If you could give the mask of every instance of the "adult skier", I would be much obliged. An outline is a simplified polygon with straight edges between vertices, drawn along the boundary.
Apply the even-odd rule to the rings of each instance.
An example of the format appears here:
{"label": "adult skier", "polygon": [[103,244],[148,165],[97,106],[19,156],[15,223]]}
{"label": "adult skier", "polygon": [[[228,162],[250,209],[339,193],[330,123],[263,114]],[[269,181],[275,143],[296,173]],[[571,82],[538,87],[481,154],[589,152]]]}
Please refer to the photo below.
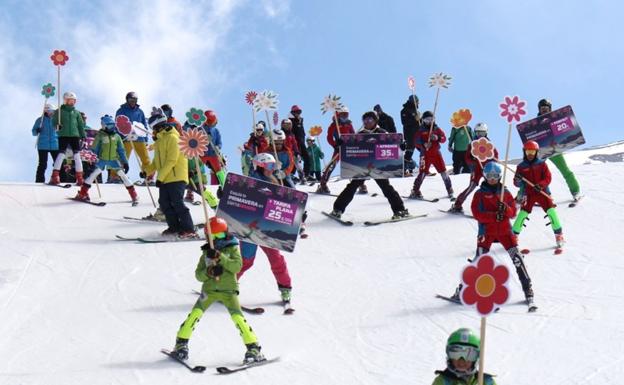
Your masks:
{"label": "adult skier", "polygon": [[53,162],[58,155],[59,144],[55,124],[52,117],[56,108],[53,104],[45,103],[44,112],[42,116],[37,118],[32,128],[32,135],[37,137],[38,164],[36,174],[35,183],[45,183],[45,172],[47,168],[48,158],[49,153]]}
{"label": "adult skier", "polygon": [[413,158],[415,139],[414,141],[414,136],[421,124],[421,116],[418,110],[419,104],[419,98],[415,95],[410,95],[407,100],[403,105],[403,107],[400,113],[401,117],[401,122],[403,126],[403,133],[406,144],[406,149],[404,153],[404,157],[406,172],[406,176],[412,176],[412,172],[416,167]]}
{"label": "adult skier", "polygon": [[[125,98],[126,102],[116,111],[115,117],[122,115],[127,117],[131,123],[141,123],[146,129],[144,135],[131,137],[122,136],[127,158],[129,159],[133,150],[136,152],[141,164],[141,171],[145,171],[145,167],[150,163],[150,159],[147,146],[148,140],[148,134],[147,130],[148,124],[144,113],[138,104],[138,97],[136,92],[131,91],[126,94]],[[119,177],[118,179],[114,170],[111,174],[111,179],[113,183],[119,183]],[[147,183],[153,184],[153,175],[148,175],[146,182]]]}

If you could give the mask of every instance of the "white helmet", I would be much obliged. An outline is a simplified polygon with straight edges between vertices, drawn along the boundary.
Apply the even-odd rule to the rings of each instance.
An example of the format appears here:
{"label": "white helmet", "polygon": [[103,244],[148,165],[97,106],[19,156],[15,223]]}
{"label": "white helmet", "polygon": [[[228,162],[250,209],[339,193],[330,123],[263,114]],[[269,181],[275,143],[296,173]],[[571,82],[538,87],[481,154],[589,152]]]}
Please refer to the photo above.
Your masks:
{"label": "white helmet", "polygon": [[73,92],[68,92],[70,91],[66,92],[65,92],[63,96],[63,99],[72,99],[76,100],[77,98],[75,93]]}
{"label": "white helmet", "polygon": [[45,112],[54,112],[55,109],[56,111],[56,107],[55,105],[50,103],[46,103],[44,109]]}
{"label": "white helmet", "polygon": [[274,129],[273,132],[273,140],[276,141],[284,141],[286,138],[286,136],[283,130],[279,129]]}
{"label": "white helmet", "polygon": [[348,115],[350,111],[349,110],[347,106],[344,106],[335,111],[339,114],[342,113],[347,113]]}
{"label": "white helmet", "polygon": [[275,167],[275,163],[276,163],[275,159],[272,154],[266,153],[260,153],[256,155],[255,155],[252,162],[255,167],[260,167],[269,170],[273,170]]}
{"label": "white helmet", "polygon": [[484,134],[483,136],[486,136],[488,132],[488,127],[486,123],[480,122],[475,126],[474,130],[475,134],[478,132],[480,132]]}

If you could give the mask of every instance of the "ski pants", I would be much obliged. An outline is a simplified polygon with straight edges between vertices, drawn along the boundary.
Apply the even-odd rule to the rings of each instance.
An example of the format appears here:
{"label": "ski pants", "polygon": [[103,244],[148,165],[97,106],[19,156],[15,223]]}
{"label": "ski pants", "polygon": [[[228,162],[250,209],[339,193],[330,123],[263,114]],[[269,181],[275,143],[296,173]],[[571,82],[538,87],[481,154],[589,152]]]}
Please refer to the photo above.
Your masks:
{"label": "ski pants", "polygon": [[[260,246],[268,258],[271,268],[271,269],[279,288],[292,288],[291,280],[286,261],[283,255],[276,249],[263,246]],[[240,241],[240,249],[243,261],[242,267],[236,278],[240,279],[244,272],[253,266],[258,246],[258,245],[243,241]]]}
{"label": "ski pants", "polygon": [[229,313],[232,320],[239,331],[245,345],[258,342],[257,337],[242,314],[241,307],[238,298],[238,293],[222,292],[206,292],[202,291],[202,293],[196,302],[186,319],[182,324],[177,334],[178,338],[189,340],[196,325],[206,310],[215,302],[220,302],[225,306]]}
{"label": "ski pants", "polygon": [[334,152],[330,161],[325,168],[323,172],[320,180],[320,184],[324,186],[325,186],[337,164],[337,163],[340,159],[340,156],[339,147],[335,147]]}
{"label": "ski pants", "polygon": [[[364,184],[366,180],[362,179],[353,179],[338,196],[333,205],[333,210],[344,212],[349,203],[351,202],[358,188]],[[405,210],[404,204],[400,196],[390,183],[388,179],[373,179],[381,189],[384,195],[390,204],[393,213]]]}
{"label": "ski pants", "polygon": [[53,170],[60,170],[62,166],[63,162],[66,158],[66,151],[69,147],[73,153],[74,168],[76,172],[83,172],[82,161],[80,157],[80,137],[59,137],[59,151],[55,159]]}
{"label": "ski pants", "polygon": [[464,190],[458,195],[456,201],[452,205],[457,208],[461,208],[464,202],[471,193],[479,186],[479,182],[482,176],[475,174],[474,171],[471,175],[470,180],[468,187]]}
{"label": "ski pants", "polygon": [[561,173],[565,180],[571,194],[578,194],[580,191],[580,186],[573,172],[569,168],[563,154],[552,155],[549,159],[557,168]]}
{"label": "ski pants", "polygon": [[105,169],[114,170],[117,172],[123,183],[126,188],[133,186],[132,182],[128,178],[124,172],[119,161],[117,160],[112,160],[108,161],[100,160],[96,163],[96,167],[93,171],[87,178],[85,181],[90,186],[94,181]]}
{"label": "ski pants", "polygon": [[158,201],[161,209],[165,216],[168,227],[172,230],[177,232],[188,231],[193,231],[194,227],[190,212],[183,201],[186,184],[182,181],[163,184],[159,187],[159,197]]}
{"label": "ski pants", "polygon": [[500,242],[506,250],[511,258],[514,265],[523,290],[526,296],[532,295],[532,283],[522,256],[517,247],[517,238],[513,233],[508,235],[498,235],[494,236],[490,235],[483,235],[478,237],[477,246],[476,258],[488,252],[492,243],[496,241]]}
{"label": "ski pants", "polygon": [[226,173],[222,166],[218,156],[213,155],[211,156],[201,156],[201,161],[211,169],[213,177],[216,176],[219,185],[222,187],[224,186],[226,175]]}
{"label": "ski pants", "polygon": [[453,175],[457,175],[461,173],[470,173],[470,169],[466,163],[465,158],[466,151],[460,151],[454,150],[452,154],[453,164]]}
{"label": "ski pants", "polygon": [[45,183],[45,172],[47,168],[48,156],[49,153],[54,163],[54,161],[58,156],[59,150],[38,150],[38,164],[36,172],[36,176],[35,183]]}

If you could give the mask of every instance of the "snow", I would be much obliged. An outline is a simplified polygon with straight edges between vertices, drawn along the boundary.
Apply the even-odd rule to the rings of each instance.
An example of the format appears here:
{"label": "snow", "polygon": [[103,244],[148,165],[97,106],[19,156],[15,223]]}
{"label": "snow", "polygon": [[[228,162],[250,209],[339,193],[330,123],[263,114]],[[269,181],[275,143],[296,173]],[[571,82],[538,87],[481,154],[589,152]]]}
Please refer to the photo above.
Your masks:
{"label": "snow", "polygon": [[[155,235],[164,228],[161,224],[122,221],[124,215],[139,217],[154,211],[145,187],[137,187],[142,204],[131,208],[126,190],[120,185],[100,185],[107,207],[98,207],[65,200],[78,190],[27,184],[1,183],[0,188],[0,320],[0,384],[195,384],[203,380],[212,384],[384,384],[431,383],[435,370],[445,368],[444,349],[447,334],[460,327],[479,328],[479,319],[475,312],[434,298],[435,293],[451,294],[459,280],[459,274],[475,250],[476,221],[438,212],[451,206],[446,198],[435,204],[416,201],[405,202],[411,214],[430,213],[426,218],[372,227],[361,226],[362,221],[386,218],[392,214],[384,197],[356,196],[344,215],[357,223],[347,228],[321,215],[320,210],[330,210],[334,198],[311,193],[309,201],[308,240],[299,240],[295,253],[286,255],[293,280],[293,316],[282,316],[276,285],[264,254],[259,250],[255,266],[242,278],[240,299],[244,305],[266,307],[264,316],[245,315],[269,357],[281,356],[280,362],[228,376],[213,376],[215,366],[238,364],[245,353],[241,339],[223,307],[214,304],[198,324],[190,343],[191,363],[209,366],[205,374],[193,374],[158,352],[173,345],[176,332],[197,298],[191,291],[200,288],[193,275],[199,254],[199,242],[144,244],[115,240],[115,235]],[[517,276],[513,275],[511,303],[488,319],[486,370],[497,375],[498,384],[523,384],[616,383],[623,375],[624,261],[622,257],[624,162],[606,163],[589,160],[590,155],[624,152],[623,142],[604,147],[572,152],[567,157],[587,197],[573,210],[561,203],[558,208],[567,242],[563,255],[553,255],[554,237],[538,207],[520,238],[520,246],[532,249],[525,260],[534,284],[538,313],[527,314]],[[426,178],[422,193],[431,198],[445,195],[442,180],[437,176]],[[554,179],[552,189],[558,203],[570,200],[569,194],[558,171],[552,167]],[[414,178],[391,181],[401,194],[407,194]],[[467,185],[467,174],[451,177],[457,193]],[[508,255],[496,244],[492,255],[512,268]],[[202,208],[191,207],[195,222],[201,222]],[[329,183],[333,192],[339,192],[346,182]],[[369,192],[380,192],[376,184],[368,181]]]}

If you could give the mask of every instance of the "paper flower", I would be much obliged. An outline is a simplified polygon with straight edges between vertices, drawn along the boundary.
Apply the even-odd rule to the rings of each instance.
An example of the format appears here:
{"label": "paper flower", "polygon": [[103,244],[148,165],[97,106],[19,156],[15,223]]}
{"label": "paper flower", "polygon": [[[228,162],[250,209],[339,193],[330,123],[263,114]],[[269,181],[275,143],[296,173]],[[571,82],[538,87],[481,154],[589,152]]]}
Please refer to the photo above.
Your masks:
{"label": "paper flower", "polygon": [[187,120],[189,124],[197,126],[201,126],[206,119],[206,117],[203,111],[203,110],[196,108],[191,108],[186,114]]}
{"label": "paper flower", "polygon": [[247,104],[252,105],[254,104],[254,101],[257,96],[257,93],[254,91],[248,91],[245,95],[245,100]]}
{"label": "paper flower", "polygon": [[92,164],[98,161],[98,158],[96,154],[89,150],[84,149],[80,151],[80,154],[81,160],[89,163]]}
{"label": "paper flower", "polygon": [[451,77],[440,72],[430,77],[429,82],[429,87],[447,88],[450,86],[451,82],[450,82],[452,78]]}
{"label": "paper flower", "polygon": [[119,133],[125,136],[129,135],[132,131],[132,123],[127,116],[123,115],[119,115],[115,118],[115,122]]}
{"label": "paper flower", "polygon": [[276,110],[278,103],[277,95],[272,91],[265,90],[254,98],[253,105],[256,112],[267,110]]}
{"label": "paper flower", "polygon": [[494,149],[494,145],[486,138],[482,137],[477,140],[474,140],[471,144],[471,155],[476,158],[479,162],[483,163],[495,157]]}
{"label": "paper flower", "polygon": [[203,155],[207,151],[209,142],[207,136],[203,130],[199,129],[192,128],[182,132],[179,143],[181,152],[183,153],[186,158],[191,159]]}
{"label": "paper flower", "polygon": [[499,106],[501,110],[500,115],[501,117],[506,118],[509,123],[515,120],[519,122],[522,115],[526,115],[526,111],[522,108],[526,105],[526,102],[522,100],[521,101],[517,95],[512,97],[509,96],[505,96],[504,100]]}
{"label": "paper flower", "polygon": [[46,99],[54,96],[55,94],[55,90],[56,88],[50,83],[44,85],[43,84],[41,93]]}
{"label": "paper flower", "polygon": [[471,110],[467,109],[461,109],[455,112],[454,112],[450,120],[450,121],[454,128],[459,128],[467,125],[472,118]]}
{"label": "paper flower", "polygon": [[340,96],[328,94],[330,95],[326,96],[321,104],[321,110],[324,115],[327,111],[337,111],[343,108],[344,106],[340,100],[341,98]]}
{"label": "paper flower", "polygon": [[465,268],[462,274],[463,288],[460,296],[463,304],[469,306],[476,305],[477,312],[482,316],[487,316],[495,309],[495,305],[502,305],[507,302],[509,295],[509,290],[506,286],[509,276],[509,271],[505,265],[500,265],[496,266],[492,257],[488,255],[482,255],[473,263]]}
{"label": "paper flower", "polygon": [[277,126],[279,122],[279,116],[277,111],[274,111],[273,116],[273,120],[274,126]]}
{"label": "paper flower", "polygon": [[52,61],[55,66],[64,66],[69,59],[69,58],[65,51],[63,50],[54,50],[53,54],[50,57]]}
{"label": "paper flower", "polygon": [[412,90],[413,92],[415,89],[415,80],[413,76],[409,76],[408,79],[408,88]]}
{"label": "paper flower", "polygon": [[310,127],[309,132],[310,136],[316,136],[320,135],[323,131],[323,129],[321,126],[317,125]]}

